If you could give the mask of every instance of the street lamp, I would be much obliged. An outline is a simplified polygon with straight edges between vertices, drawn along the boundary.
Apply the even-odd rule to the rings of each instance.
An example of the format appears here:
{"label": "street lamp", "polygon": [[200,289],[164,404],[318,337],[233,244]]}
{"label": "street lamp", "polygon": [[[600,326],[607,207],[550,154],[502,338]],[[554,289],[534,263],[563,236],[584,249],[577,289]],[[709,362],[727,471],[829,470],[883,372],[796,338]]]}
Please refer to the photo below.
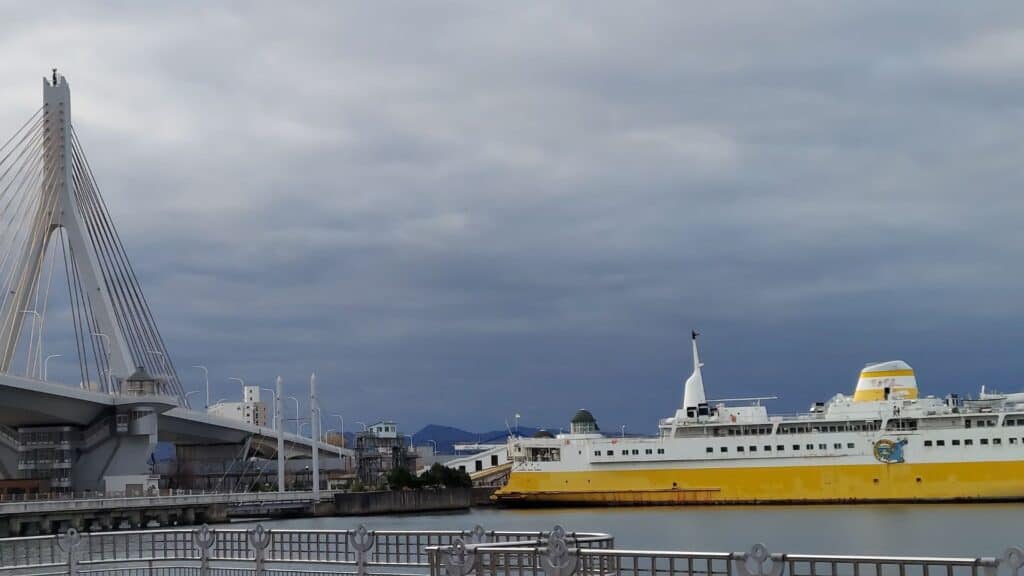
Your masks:
{"label": "street lamp", "polygon": [[243,387],[244,388],[245,387],[245,383],[243,379],[242,378],[234,377],[230,377],[229,380],[236,381],[240,383]]}
{"label": "street lamp", "polygon": [[517,437],[519,433],[519,421],[521,417],[521,416],[518,412],[514,414],[515,424],[515,433]]}
{"label": "street lamp", "polygon": [[298,424],[297,435],[302,436],[301,431],[302,433],[302,426],[309,425],[310,425],[310,423],[305,421]]}
{"label": "street lamp", "polygon": [[295,402],[295,414],[296,430],[296,434],[298,434],[299,422],[299,400],[293,396],[287,397]]}
{"label": "street lamp", "polygon": [[361,425],[362,429],[364,432],[367,431],[367,425],[363,422],[361,422],[357,421],[356,423],[360,425]]}
{"label": "street lamp", "polygon": [[43,380],[46,381],[48,380],[48,363],[50,359],[63,356],[63,354],[51,354],[45,357],[43,368]]}
{"label": "street lamp", "polygon": [[620,426],[621,430],[621,437],[624,438],[626,425],[624,424]]}
{"label": "street lamp", "polygon": [[427,442],[431,444],[433,448],[433,453],[431,454],[436,456],[437,452],[437,442],[433,440],[427,440]]}
{"label": "street lamp", "polygon": [[343,416],[339,414],[334,414],[335,417],[339,418],[341,425],[340,433],[342,438],[342,443],[345,444],[345,435],[344,431],[345,427],[344,420]]}
{"label": "street lamp", "polygon": [[271,389],[267,388],[260,388],[260,390],[271,392],[273,400],[273,405],[274,411],[272,414],[272,421],[274,424],[271,428],[276,430],[276,411],[277,399],[276,390]]}
{"label": "street lamp", "polygon": [[208,409],[210,405],[209,386],[209,376],[207,367],[202,365],[193,365],[192,367],[202,370],[204,374],[206,393],[206,409]]}
{"label": "street lamp", "polygon": [[186,404],[188,399],[188,398],[191,394],[195,394],[200,392],[199,390],[195,390],[186,393],[185,396]]}

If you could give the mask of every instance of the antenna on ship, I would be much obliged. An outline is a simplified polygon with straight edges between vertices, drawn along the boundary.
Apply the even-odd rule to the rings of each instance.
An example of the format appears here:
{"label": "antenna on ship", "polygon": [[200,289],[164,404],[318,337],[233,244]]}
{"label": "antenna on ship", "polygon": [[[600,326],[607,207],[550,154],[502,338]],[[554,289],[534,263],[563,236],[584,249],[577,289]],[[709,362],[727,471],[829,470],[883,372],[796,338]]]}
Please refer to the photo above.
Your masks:
{"label": "antenna on ship", "polygon": [[686,413],[688,417],[696,417],[702,404],[706,408],[706,400],[702,377],[701,367],[704,365],[700,362],[697,344],[697,336],[700,334],[695,330],[691,331],[693,359],[693,372],[690,377],[686,380],[684,388],[683,409]]}

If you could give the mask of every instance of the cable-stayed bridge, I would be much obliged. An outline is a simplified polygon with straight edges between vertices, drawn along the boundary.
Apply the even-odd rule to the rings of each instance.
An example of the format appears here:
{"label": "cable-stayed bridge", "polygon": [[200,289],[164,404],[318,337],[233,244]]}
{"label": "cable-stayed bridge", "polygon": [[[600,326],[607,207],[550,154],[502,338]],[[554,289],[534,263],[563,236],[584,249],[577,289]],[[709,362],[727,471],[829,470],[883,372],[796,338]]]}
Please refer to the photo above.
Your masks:
{"label": "cable-stayed bridge", "polygon": [[[158,440],[182,447],[218,447],[239,457],[319,454],[320,449],[336,455],[339,448],[283,432],[281,395],[275,395],[276,426],[262,427],[191,410],[174,365],[109,212],[72,121],[69,83],[54,70],[51,78],[43,78],[43,104],[0,148],[0,481],[45,477],[55,490],[116,491],[143,481],[150,473],[148,461]],[[77,384],[49,382],[46,343],[61,333],[77,364]],[[318,405],[311,401],[313,437],[318,438]]]}

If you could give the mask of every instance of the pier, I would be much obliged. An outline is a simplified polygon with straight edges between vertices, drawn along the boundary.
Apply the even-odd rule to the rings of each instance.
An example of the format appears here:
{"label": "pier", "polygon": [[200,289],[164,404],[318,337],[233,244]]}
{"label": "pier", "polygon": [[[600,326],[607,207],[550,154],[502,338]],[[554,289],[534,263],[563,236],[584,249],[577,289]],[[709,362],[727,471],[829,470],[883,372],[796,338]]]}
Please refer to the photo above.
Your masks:
{"label": "pier", "polygon": [[203,527],[192,529],[133,531],[85,534],[72,529],[55,536],[0,539],[0,572],[26,576],[96,574],[239,574],[300,573],[310,575],[346,573],[361,576],[724,576],[900,576],[911,575],[976,576],[1017,575],[1024,564],[1024,552],[1013,546],[999,557],[915,557],[772,553],[759,543],[742,552],[661,551],[616,549],[613,535],[593,532],[568,532],[558,525],[549,531],[529,532],[489,531],[479,526],[462,531],[373,531],[362,525],[353,530],[266,530],[261,524],[248,529]]}

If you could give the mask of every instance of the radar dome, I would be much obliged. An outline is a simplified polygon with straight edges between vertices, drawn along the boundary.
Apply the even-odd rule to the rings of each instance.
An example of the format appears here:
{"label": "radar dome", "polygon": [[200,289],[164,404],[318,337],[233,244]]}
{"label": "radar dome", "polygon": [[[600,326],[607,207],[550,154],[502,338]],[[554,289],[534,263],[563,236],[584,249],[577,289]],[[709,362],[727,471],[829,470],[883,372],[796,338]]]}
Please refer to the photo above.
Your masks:
{"label": "radar dome", "polygon": [[883,401],[890,399],[918,399],[918,390],[913,369],[905,362],[896,360],[866,365],[861,371],[854,396],[854,401],[861,402]]}

